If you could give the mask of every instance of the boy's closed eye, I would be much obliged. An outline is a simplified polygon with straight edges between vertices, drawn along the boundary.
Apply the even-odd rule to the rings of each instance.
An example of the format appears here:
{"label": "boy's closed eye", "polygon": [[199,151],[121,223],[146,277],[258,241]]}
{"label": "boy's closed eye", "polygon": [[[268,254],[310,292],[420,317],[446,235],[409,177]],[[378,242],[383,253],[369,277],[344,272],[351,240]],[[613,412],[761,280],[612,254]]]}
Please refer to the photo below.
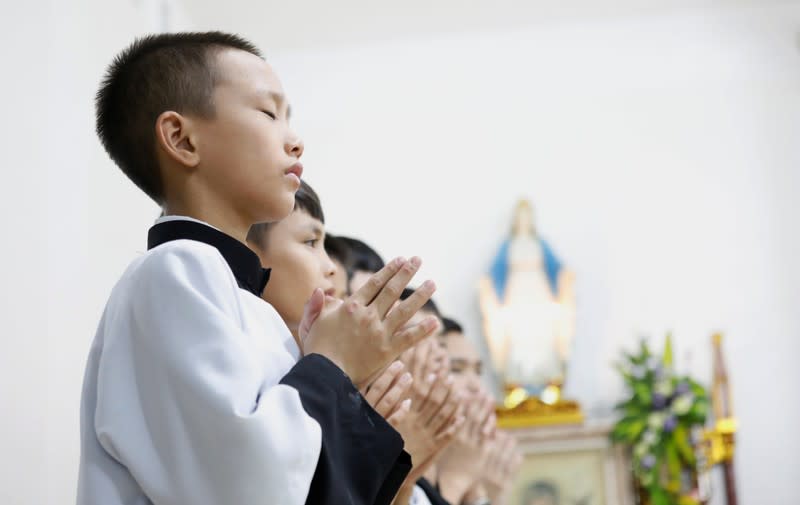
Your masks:
{"label": "boy's closed eye", "polygon": [[291,108],[286,102],[285,96],[283,94],[261,89],[259,89],[254,96],[255,101],[254,103],[260,110],[264,114],[275,120],[281,117],[288,121],[291,115]]}
{"label": "boy's closed eye", "polygon": [[450,360],[451,368],[451,372],[458,374],[465,373],[471,369],[473,370],[476,375],[482,375],[482,362],[478,361],[472,362],[462,358],[451,357]]}
{"label": "boy's closed eye", "polygon": [[324,241],[325,233],[321,226],[316,223],[309,225],[304,234],[303,244],[307,245],[312,248],[317,248],[322,246]]}

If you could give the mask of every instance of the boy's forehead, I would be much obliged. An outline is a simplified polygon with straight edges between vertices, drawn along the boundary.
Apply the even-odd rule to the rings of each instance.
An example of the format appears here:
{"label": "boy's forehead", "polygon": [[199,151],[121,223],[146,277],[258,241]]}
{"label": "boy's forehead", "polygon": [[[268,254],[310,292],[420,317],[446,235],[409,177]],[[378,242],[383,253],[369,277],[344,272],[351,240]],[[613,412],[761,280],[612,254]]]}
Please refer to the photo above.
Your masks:
{"label": "boy's forehead", "polygon": [[324,224],[318,219],[314,217],[306,210],[301,207],[297,207],[285,220],[286,223],[292,225],[293,227],[324,232]]}
{"label": "boy's forehead", "polygon": [[243,92],[266,97],[277,97],[282,99],[284,94],[281,82],[273,68],[261,58],[248,52],[234,49],[227,49],[219,52],[217,59],[219,83],[237,88]]}
{"label": "boy's forehead", "polygon": [[473,360],[480,360],[480,355],[477,349],[467,337],[461,333],[452,331],[443,335],[449,354],[463,358]]}

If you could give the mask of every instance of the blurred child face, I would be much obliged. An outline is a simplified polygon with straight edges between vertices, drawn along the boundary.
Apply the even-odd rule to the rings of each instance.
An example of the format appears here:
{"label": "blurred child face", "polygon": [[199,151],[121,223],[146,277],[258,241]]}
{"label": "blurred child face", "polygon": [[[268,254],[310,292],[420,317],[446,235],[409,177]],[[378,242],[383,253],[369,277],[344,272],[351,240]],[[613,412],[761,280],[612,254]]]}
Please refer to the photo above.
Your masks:
{"label": "blurred child face", "polygon": [[[427,310],[423,308],[414,314],[407,324],[409,325],[417,324],[421,322],[425,319],[431,316],[439,318],[436,314]],[[440,337],[442,330],[443,326],[441,320],[438,320],[439,324],[437,330],[430,337]]]}
{"label": "blurred child face", "polygon": [[237,214],[251,223],[258,222],[274,222],[287,216],[294,207],[294,195],[299,187],[302,168],[298,161],[304,151],[302,142],[289,126],[289,109],[281,83],[272,68],[260,58],[247,52],[235,50],[222,50],[217,56],[217,69],[218,81],[213,92],[214,114],[209,118],[192,118],[197,140],[196,148],[199,155],[198,178],[206,188],[212,188],[215,194],[207,196],[206,206],[221,205],[234,207]]}
{"label": "blurred child face", "polygon": [[274,307],[295,335],[303,314],[305,305],[316,288],[321,288],[328,296],[333,296],[335,292],[333,279],[337,268],[324,249],[324,225],[301,209],[294,211],[286,218],[270,226],[264,249],[258,252],[264,266],[273,270],[262,297]]}
{"label": "blurred child face", "polygon": [[449,356],[451,371],[457,383],[470,392],[478,392],[481,388],[481,379],[483,362],[478,351],[472,343],[460,332],[452,331],[443,335],[441,339]]}
{"label": "blurred child face", "polygon": [[[439,339],[442,329],[442,323],[440,320],[437,330],[427,338],[433,341],[434,345],[431,347],[432,357],[437,369],[446,369],[449,367],[448,354],[443,348]],[[432,312],[423,309],[414,314],[407,324],[408,325],[418,324],[430,316],[439,317]]]}
{"label": "blurred child face", "polygon": [[351,278],[349,282],[350,294],[354,293],[364,285],[370,278],[373,274],[372,272],[361,270],[357,270],[353,272],[353,273]]}
{"label": "blurred child face", "polygon": [[332,279],[334,287],[334,298],[343,299],[347,294],[347,285],[348,283],[346,270],[343,264],[336,259],[332,259],[336,269]]}

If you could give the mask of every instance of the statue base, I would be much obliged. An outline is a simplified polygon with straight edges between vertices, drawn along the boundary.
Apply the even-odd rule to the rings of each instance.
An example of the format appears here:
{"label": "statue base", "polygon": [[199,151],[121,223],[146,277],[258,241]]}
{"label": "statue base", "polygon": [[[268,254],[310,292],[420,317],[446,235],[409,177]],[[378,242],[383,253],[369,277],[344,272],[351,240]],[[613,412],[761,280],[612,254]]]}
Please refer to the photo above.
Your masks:
{"label": "statue base", "polygon": [[579,405],[576,401],[561,399],[561,385],[557,383],[550,383],[538,397],[528,395],[524,388],[512,385],[507,385],[503,405],[496,408],[497,422],[498,428],[520,428],[557,425],[582,424],[584,420],[584,416]]}

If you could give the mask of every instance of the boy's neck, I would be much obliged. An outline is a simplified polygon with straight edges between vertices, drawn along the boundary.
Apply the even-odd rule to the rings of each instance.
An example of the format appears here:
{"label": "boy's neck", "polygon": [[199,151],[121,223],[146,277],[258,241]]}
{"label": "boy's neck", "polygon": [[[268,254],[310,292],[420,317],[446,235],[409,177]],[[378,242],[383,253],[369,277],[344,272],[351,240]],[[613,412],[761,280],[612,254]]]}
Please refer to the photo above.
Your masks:
{"label": "boy's neck", "polygon": [[301,351],[302,353],[302,347],[301,342],[299,336],[299,330],[298,332],[299,325],[287,325],[287,326],[295,341],[298,347]]}
{"label": "boy's neck", "polygon": [[214,206],[210,205],[197,206],[187,205],[183,202],[173,202],[164,203],[164,215],[168,216],[171,215],[190,217],[204,222],[218,229],[224,233],[244,243],[251,224],[240,217],[232,214],[226,215],[220,212],[216,212]]}
{"label": "boy's neck", "polygon": [[438,484],[438,472],[436,464],[432,464],[425,472],[422,476],[431,483],[435,488]]}

